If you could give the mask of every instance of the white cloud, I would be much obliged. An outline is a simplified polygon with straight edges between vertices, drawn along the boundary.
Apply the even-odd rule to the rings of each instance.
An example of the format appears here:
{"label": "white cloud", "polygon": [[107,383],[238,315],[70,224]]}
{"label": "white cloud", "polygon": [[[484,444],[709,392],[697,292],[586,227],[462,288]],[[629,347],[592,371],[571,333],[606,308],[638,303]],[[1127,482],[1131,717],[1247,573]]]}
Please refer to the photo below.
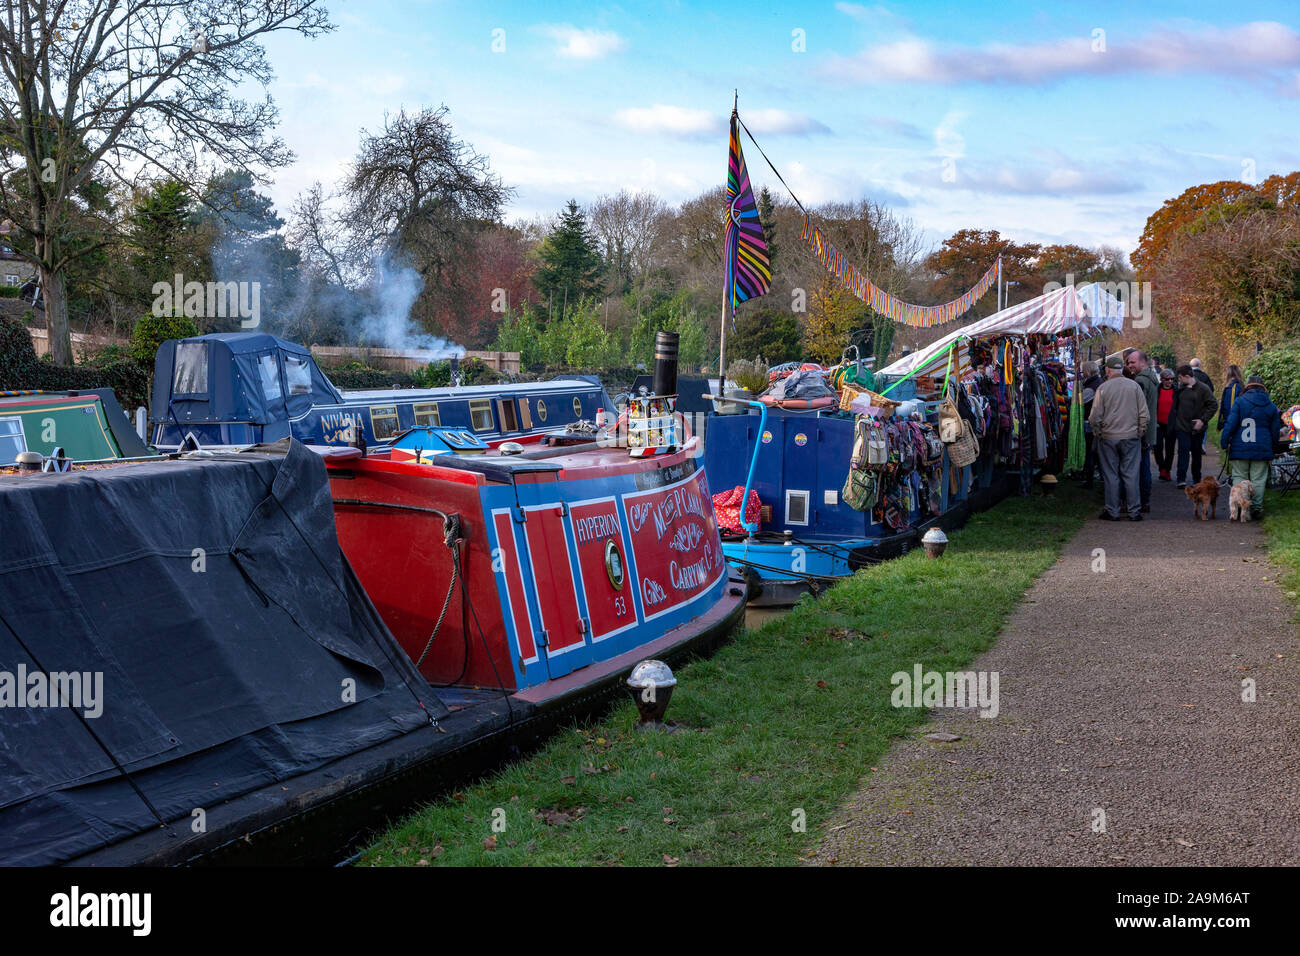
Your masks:
{"label": "white cloud", "polygon": [[544,26],[540,28],[543,33],[561,43],[555,53],[563,58],[590,60],[603,58],[624,49],[627,43],[614,31],[603,31],[592,29],[581,29],[568,24]]}
{"label": "white cloud", "polygon": [[1073,75],[1160,74],[1207,73],[1261,78],[1283,68],[1300,66],[1300,32],[1277,22],[1260,21],[1226,29],[1208,27],[1197,30],[1162,29],[1126,42],[1113,38],[1099,51],[1091,34],[1023,45],[994,44],[981,47],[939,46],[927,40],[913,37],[869,47],[850,57],[831,57],[822,68],[827,75],[850,82],[898,82],[953,84],[968,82],[1039,84]]}
{"label": "white cloud", "polygon": [[905,176],[912,184],[998,195],[1049,196],[1062,198],[1070,196],[1128,193],[1139,189],[1140,185],[1113,172],[1081,169],[1065,162],[1050,164],[981,164],[965,162],[954,167],[955,179],[944,181],[937,167],[912,171]]}
{"label": "white cloud", "polygon": [[[664,104],[656,104],[650,107],[622,109],[614,113],[614,121],[625,128],[638,132],[667,135],[687,139],[699,139],[726,135],[729,121],[727,115],[702,109],[685,108]],[[821,122],[802,114],[776,109],[745,111],[742,118],[751,131],[757,134],[784,135],[815,135],[828,134],[832,131]]]}
{"label": "white cloud", "polygon": [[747,110],[741,117],[748,128],[755,133],[802,135],[830,134],[831,130],[821,122],[800,113],[793,113],[777,109]]}
{"label": "white cloud", "polygon": [[707,110],[685,108],[662,104],[646,108],[628,108],[617,111],[614,115],[614,121],[625,128],[639,132],[665,134],[686,138],[694,138],[725,134],[728,120],[720,114]]}

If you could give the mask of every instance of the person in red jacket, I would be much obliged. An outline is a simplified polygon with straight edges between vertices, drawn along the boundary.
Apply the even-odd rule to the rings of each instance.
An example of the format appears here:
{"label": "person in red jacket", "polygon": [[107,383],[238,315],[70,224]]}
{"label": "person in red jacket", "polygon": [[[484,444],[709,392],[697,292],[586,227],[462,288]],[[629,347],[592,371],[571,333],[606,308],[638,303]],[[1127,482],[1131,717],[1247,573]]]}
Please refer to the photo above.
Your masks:
{"label": "person in red jacket", "polygon": [[1178,386],[1173,369],[1163,369],[1160,374],[1160,389],[1157,396],[1157,438],[1155,451],[1160,481],[1170,481],[1172,468],[1177,445],[1177,438],[1172,417]]}

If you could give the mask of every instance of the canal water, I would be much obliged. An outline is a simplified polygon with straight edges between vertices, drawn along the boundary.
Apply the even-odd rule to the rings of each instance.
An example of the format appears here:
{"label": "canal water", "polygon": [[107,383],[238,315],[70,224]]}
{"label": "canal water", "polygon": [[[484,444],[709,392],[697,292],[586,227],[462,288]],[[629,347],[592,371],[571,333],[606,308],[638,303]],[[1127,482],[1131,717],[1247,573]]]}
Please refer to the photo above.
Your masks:
{"label": "canal water", "polygon": [[744,625],[747,630],[757,629],[769,621],[784,615],[791,609],[787,607],[746,607]]}

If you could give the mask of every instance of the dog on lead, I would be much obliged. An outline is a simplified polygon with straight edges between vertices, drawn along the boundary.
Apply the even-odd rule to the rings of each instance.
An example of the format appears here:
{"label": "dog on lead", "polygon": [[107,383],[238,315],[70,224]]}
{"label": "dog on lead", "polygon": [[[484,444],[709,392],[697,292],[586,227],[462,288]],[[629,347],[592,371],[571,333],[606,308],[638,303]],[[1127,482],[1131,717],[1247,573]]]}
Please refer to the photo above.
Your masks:
{"label": "dog on lead", "polygon": [[1215,510],[1220,486],[1214,477],[1204,477],[1197,485],[1185,487],[1185,492],[1188,498],[1194,502],[1194,518],[1206,520],[1215,518]]}
{"label": "dog on lead", "polygon": [[1252,482],[1243,479],[1233,484],[1230,490],[1229,503],[1230,521],[1249,522],[1251,505],[1255,490]]}

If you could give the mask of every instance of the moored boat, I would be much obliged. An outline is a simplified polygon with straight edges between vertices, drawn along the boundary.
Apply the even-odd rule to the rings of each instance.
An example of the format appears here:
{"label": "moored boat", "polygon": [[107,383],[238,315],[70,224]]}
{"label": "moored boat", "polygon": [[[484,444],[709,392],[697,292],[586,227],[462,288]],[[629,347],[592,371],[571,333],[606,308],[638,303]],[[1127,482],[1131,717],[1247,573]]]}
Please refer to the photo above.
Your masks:
{"label": "moored boat", "polygon": [[576,376],[551,381],[492,385],[341,391],[330,382],[307,348],[264,333],[220,333],[164,342],[157,352],[150,417],[153,445],[170,452],[183,447],[240,448],[290,437],[312,445],[348,445],[361,435],[369,443],[384,443],[411,427],[447,426],[468,431],[493,447],[506,441],[533,443],[545,433],[581,420],[594,421],[599,411],[614,408],[602,385],[595,379]]}
{"label": "moored boat", "polygon": [[[236,453],[199,451],[156,462],[0,479],[0,528],[11,548],[0,568],[0,649],[21,675],[0,673],[0,705],[12,708],[0,754],[0,863],[81,865],[334,862],[395,815],[534,745],[563,722],[604,706],[643,658],[673,662],[722,641],[742,616],[747,586],[724,562],[696,438],[648,419],[656,437],[634,451],[576,428],[531,451],[464,448],[465,437],[446,427],[413,429],[369,455],[356,448],[306,446],[289,438]],[[58,701],[13,696],[37,672],[75,694]]]}
{"label": "moored boat", "polygon": [[579,673],[584,684],[620,667],[623,655],[648,653],[687,636],[678,632],[711,606],[734,603],[742,589],[728,575],[697,440],[692,436],[674,453],[636,460],[615,443],[589,439],[512,454],[427,453],[438,444],[440,429],[414,429],[389,448],[365,456],[349,449],[330,450],[327,457],[340,543],[372,600],[400,643],[430,682],[439,685],[493,687],[541,699],[556,680]]}
{"label": "moored boat", "polygon": [[742,489],[741,500],[757,495],[757,514],[737,515],[723,532],[723,549],[729,562],[746,572],[755,585],[751,602],[757,606],[787,606],[806,593],[818,594],[859,568],[908,551],[923,532],[932,526],[953,527],[965,519],[971,494],[981,486],[970,466],[954,467],[945,448],[929,461],[914,462],[896,478],[901,492],[887,499],[881,495],[865,508],[845,500],[844,491],[856,440],[856,419],[837,414],[838,409],[790,409],[764,406],[751,409],[747,415],[719,415],[709,418],[709,440],[706,446],[706,471],[716,489]]}
{"label": "moored boat", "polygon": [[0,391],[0,463],[7,464],[14,461],[18,454],[27,451],[40,453],[43,457],[58,456],[83,462],[114,460],[149,456],[151,452],[133,429],[130,421],[118,402],[112,388],[63,391],[17,390]]}

